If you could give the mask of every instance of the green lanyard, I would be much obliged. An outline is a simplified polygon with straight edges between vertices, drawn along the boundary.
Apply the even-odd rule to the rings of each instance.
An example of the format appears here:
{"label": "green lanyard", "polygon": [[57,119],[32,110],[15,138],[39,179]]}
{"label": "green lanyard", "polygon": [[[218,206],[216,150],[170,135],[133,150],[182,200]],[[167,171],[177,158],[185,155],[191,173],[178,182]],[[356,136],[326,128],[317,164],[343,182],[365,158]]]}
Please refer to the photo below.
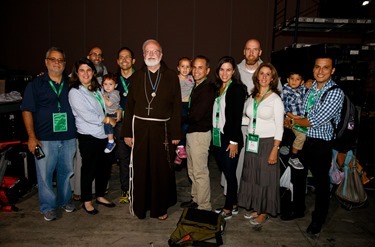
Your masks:
{"label": "green lanyard", "polygon": [[256,100],[256,98],[254,98],[253,107],[253,121],[252,121],[253,135],[255,132],[256,126],[257,110],[260,104],[263,100],[265,96],[266,95],[272,90],[268,89],[264,95],[262,97],[258,103]]}
{"label": "green lanyard", "polygon": [[318,91],[320,92],[316,92],[316,89],[312,89],[310,94],[309,95],[307,102],[307,104],[305,113],[307,116],[307,114],[310,110],[312,106],[313,106],[323,90],[322,89],[324,88],[322,88]]}
{"label": "green lanyard", "polygon": [[216,115],[216,128],[218,125],[219,120],[220,108],[220,103],[222,95],[224,95],[226,92],[228,88],[232,82],[232,79],[226,86],[226,87],[221,95],[216,98],[215,100],[217,104]]}
{"label": "green lanyard", "polygon": [[64,81],[61,82],[63,83],[61,83],[59,88],[57,92],[57,90],[56,87],[52,81],[50,80],[49,79],[49,84],[50,84],[54,92],[56,93],[58,101],[58,110],[60,113],[61,103],[60,105],[60,100],[59,98],[62,91],[64,85]]}
{"label": "green lanyard", "polygon": [[124,93],[123,95],[125,98],[128,94],[128,86],[126,85],[126,81],[123,76],[120,75],[120,78],[124,89]]}
{"label": "green lanyard", "polygon": [[92,92],[92,93],[96,99],[97,99],[101,106],[104,114],[105,114],[105,106],[104,101],[99,90],[95,92]]}

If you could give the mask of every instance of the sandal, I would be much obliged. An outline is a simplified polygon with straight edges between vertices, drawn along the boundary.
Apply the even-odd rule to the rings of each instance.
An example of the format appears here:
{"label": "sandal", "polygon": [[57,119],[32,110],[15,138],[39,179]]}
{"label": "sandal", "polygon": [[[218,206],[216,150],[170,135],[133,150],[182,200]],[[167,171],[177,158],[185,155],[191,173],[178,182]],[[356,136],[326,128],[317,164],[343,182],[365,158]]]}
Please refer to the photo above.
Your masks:
{"label": "sandal", "polygon": [[[265,214],[261,214],[256,218],[250,219],[250,224],[253,225],[260,225],[264,223],[269,219],[269,215]],[[261,219],[262,218],[264,219]]]}
{"label": "sandal", "polygon": [[168,214],[164,214],[166,215],[159,216],[158,219],[161,220],[166,220],[168,218]]}

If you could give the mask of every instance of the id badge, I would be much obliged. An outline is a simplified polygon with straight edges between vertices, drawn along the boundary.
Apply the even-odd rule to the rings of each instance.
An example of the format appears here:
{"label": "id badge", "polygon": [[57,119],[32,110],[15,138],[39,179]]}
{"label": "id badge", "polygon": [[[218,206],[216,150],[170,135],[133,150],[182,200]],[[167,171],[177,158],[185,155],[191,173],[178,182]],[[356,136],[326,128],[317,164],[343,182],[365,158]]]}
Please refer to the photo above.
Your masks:
{"label": "id badge", "polygon": [[217,147],[221,147],[221,137],[220,128],[213,128],[213,145]]}
{"label": "id badge", "polygon": [[246,152],[249,152],[257,154],[258,153],[259,143],[259,135],[253,134],[248,134],[246,142]]}
{"label": "id badge", "polygon": [[56,132],[66,132],[68,130],[67,119],[67,113],[53,113],[53,131]]}

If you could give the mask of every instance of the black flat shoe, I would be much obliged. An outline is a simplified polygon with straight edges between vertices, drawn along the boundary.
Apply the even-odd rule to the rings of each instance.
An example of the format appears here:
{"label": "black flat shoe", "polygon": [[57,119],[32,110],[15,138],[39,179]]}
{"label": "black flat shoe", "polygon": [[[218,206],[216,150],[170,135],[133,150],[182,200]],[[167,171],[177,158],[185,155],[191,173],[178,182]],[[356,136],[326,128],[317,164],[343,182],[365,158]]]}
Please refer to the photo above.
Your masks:
{"label": "black flat shoe", "polygon": [[312,221],[310,225],[308,227],[306,231],[309,234],[314,235],[320,233],[322,226],[323,225],[317,222],[313,221]]}
{"label": "black flat shoe", "polygon": [[112,202],[108,203],[104,203],[99,201],[100,200],[96,200],[96,203],[104,206],[110,208],[112,208],[116,206],[116,204]]}
{"label": "black flat shoe", "polygon": [[94,209],[90,211],[86,209],[85,205],[83,202],[82,207],[87,213],[91,215],[95,215],[99,213],[99,211],[98,210],[94,208]]}

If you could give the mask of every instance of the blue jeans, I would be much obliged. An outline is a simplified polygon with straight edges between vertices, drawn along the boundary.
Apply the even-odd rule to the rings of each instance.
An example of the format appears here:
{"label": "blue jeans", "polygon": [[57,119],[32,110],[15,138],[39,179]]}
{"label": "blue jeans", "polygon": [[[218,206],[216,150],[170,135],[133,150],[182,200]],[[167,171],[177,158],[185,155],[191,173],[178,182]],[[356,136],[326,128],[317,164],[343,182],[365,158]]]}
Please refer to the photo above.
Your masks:
{"label": "blue jeans", "polygon": [[[71,193],[70,178],[73,173],[73,160],[76,150],[76,139],[68,139],[70,140],[47,141],[41,141],[42,147],[46,157],[39,160],[35,159],[39,194],[39,205],[41,213],[45,213],[52,210],[56,210],[57,208],[66,205],[71,200],[72,192]],[[56,194],[52,184],[53,180],[53,174],[56,169],[57,188],[57,192]]]}

